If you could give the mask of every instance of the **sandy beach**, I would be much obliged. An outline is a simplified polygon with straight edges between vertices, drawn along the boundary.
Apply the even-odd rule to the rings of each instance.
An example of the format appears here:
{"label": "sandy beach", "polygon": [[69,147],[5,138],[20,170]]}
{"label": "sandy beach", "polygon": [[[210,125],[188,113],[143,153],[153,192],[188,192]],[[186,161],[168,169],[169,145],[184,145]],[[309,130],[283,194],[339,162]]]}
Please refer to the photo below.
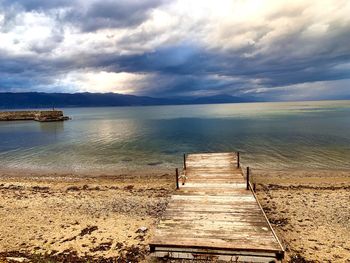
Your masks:
{"label": "sandy beach", "polygon": [[138,262],[144,260],[148,253],[148,242],[156,223],[166,206],[169,195],[173,189],[172,177],[165,173],[159,174],[128,175],[88,177],[79,177],[75,175],[32,175],[28,176],[10,173],[1,175],[0,184],[0,260],[11,262],[11,258],[27,258],[34,262],[45,262],[49,260],[53,262]]}
{"label": "sandy beach", "polygon": [[[158,262],[149,256],[148,242],[174,188],[174,175],[172,171],[160,170],[151,172],[108,175],[45,174],[11,171],[1,171],[0,180],[0,262]],[[350,209],[348,205],[350,200],[350,171],[331,171],[299,170],[269,171],[252,169],[252,180],[257,186],[257,195],[269,219],[286,249],[286,262],[350,262]]]}
{"label": "sandy beach", "polygon": [[286,250],[288,262],[350,262],[350,209],[349,205],[350,197],[350,171],[321,171],[311,170],[265,171],[253,170],[253,180],[257,185],[257,195],[272,225],[276,231]]}

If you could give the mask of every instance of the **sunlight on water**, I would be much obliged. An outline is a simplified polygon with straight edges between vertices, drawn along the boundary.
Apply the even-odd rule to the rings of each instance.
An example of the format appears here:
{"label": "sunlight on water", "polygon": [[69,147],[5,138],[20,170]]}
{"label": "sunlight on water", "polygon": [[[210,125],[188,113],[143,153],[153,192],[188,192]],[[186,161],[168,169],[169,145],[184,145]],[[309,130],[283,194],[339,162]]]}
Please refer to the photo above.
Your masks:
{"label": "sunlight on water", "polygon": [[72,117],[72,121],[52,123],[41,123],[26,121],[0,123],[0,148],[1,168],[42,169],[50,169],[66,171],[113,171],[121,168],[160,167],[175,167],[181,165],[182,152],[202,152],[241,151],[245,163],[257,168],[270,168],[277,169],[294,168],[350,169],[350,101],[328,101],[325,102],[261,103],[206,105],[168,106],[140,107],[86,108],[65,109],[65,114]]}

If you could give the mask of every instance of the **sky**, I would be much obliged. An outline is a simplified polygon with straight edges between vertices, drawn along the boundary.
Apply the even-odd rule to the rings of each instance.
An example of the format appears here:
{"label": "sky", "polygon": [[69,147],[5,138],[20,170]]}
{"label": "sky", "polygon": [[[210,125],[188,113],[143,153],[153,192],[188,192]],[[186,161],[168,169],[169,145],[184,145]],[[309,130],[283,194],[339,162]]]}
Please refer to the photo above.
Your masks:
{"label": "sky", "polygon": [[0,0],[0,92],[109,92],[160,97],[227,95],[275,100],[350,99],[350,1],[346,0],[294,0],[290,1],[272,0],[267,1],[247,0],[98,0]]}

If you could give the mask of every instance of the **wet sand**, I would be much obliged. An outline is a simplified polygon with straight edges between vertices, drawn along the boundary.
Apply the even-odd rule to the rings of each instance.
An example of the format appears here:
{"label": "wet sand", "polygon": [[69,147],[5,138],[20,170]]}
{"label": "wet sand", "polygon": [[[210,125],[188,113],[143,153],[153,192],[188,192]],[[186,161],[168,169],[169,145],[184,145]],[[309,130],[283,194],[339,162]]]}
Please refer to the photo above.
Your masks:
{"label": "wet sand", "polygon": [[[37,262],[158,262],[149,256],[148,242],[174,188],[174,176],[172,171],[163,170],[151,172],[93,176],[89,175],[55,174],[35,174],[22,171],[0,171],[0,262],[16,262],[12,259]],[[278,235],[286,248],[287,254],[286,262],[350,262],[350,171],[266,171],[252,169],[252,181],[257,184],[257,195],[266,213]]]}

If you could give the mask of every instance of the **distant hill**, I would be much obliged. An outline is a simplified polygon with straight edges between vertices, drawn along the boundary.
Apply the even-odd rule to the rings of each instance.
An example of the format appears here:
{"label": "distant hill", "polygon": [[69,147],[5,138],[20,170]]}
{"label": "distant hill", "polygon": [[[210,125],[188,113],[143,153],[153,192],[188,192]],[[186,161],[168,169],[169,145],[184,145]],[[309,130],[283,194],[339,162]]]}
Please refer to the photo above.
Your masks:
{"label": "distant hill", "polygon": [[229,95],[223,94],[221,95],[210,96],[204,97],[200,97],[192,99],[191,98],[191,103],[194,104],[201,104],[226,103],[232,103],[251,102],[256,101],[256,100],[238,97],[231,96]]}
{"label": "distant hill", "polygon": [[202,97],[197,97],[193,98],[189,97],[169,98],[158,98],[143,96],[126,95],[114,93],[46,93],[35,92],[19,93],[0,93],[0,108],[5,109],[28,108],[41,108],[62,107],[91,107],[114,106],[136,106],[159,105],[173,105],[196,104],[230,103],[247,102],[255,101],[252,99],[246,99],[238,97],[234,97],[229,95],[222,95]]}

